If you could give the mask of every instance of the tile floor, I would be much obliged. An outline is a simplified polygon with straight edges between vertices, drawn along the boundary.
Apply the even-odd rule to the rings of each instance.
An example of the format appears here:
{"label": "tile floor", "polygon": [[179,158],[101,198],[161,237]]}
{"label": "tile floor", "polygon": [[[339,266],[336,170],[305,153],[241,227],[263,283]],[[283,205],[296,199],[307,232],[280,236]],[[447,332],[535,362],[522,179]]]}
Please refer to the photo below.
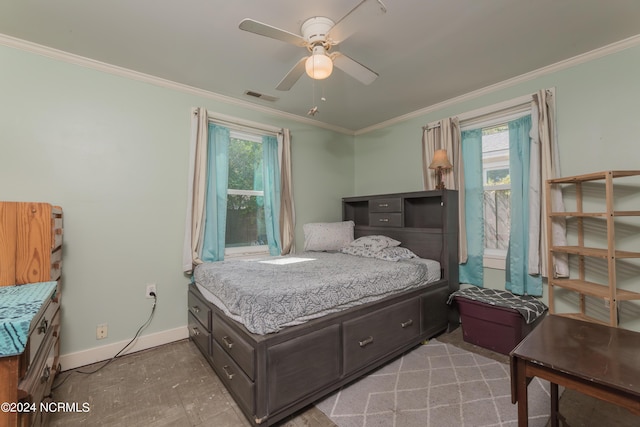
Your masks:
{"label": "tile floor", "polygon": [[[56,384],[61,384],[54,390],[53,399],[57,402],[89,403],[89,412],[61,412],[52,414],[49,419],[49,426],[192,426],[245,427],[250,425],[213,371],[193,343],[184,340],[119,358],[99,371],[91,375],[63,372],[56,380]],[[563,395],[560,403],[561,411],[571,427],[588,426],[640,426],[640,417],[634,416],[625,410],[568,390]],[[280,423],[282,427],[329,427],[335,424],[313,406]],[[438,339],[507,363],[507,357],[464,342],[459,327],[454,333],[441,335]],[[77,370],[88,371],[96,369],[101,363]]]}

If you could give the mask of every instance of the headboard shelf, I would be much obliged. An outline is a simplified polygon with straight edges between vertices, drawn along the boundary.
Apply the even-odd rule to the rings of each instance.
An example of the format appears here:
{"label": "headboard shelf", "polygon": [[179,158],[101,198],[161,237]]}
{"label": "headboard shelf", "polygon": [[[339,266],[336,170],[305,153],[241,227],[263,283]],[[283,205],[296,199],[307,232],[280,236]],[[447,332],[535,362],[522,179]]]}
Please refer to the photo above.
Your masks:
{"label": "headboard shelf", "polygon": [[453,190],[437,190],[349,197],[342,198],[343,220],[355,222],[355,238],[367,235],[382,234],[401,241],[403,245],[421,257],[439,260],[443,269],[443,278],[449,280],[449,285],[452,291],[458,289],[458,192]]}

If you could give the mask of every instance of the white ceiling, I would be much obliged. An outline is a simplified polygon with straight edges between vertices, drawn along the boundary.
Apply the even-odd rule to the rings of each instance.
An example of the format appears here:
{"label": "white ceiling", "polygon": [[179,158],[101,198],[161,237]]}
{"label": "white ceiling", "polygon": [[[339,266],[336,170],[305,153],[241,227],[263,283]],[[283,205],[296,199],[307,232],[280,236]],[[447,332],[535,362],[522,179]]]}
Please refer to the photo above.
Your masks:
{"label": "white ceiling", "polygon": [[[298,34],[303,20],[313,16],[325,16],[337,21],[358,4],[361,0],[116,0],[102,1],[80,0],[1,0],[0,5],[0,33],[92,59],[304,117],[310,108],[317,105],[320,112],[312,118],[337,128],[355,131],[389,120],[593,50],[640,33],[640,0],[383,0],[388,12],[365,24],[339,46],[340,50],[378,73],[380,77],[367,87],[337,69],[326,81],[314,81],[304,75],[289,92],[276,91],[275,87],[292,66],[306,53],[305,49],[239,30],[238,25],[243,18],[251,18]],[[243,94],[248,90],[278,97],[274,103]]]}

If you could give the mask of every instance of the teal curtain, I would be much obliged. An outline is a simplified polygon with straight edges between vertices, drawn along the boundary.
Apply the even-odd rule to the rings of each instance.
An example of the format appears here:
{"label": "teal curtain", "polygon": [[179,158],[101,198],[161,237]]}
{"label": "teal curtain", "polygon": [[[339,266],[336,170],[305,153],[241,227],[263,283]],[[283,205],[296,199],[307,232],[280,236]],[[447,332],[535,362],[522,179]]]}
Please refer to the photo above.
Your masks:
{"label": "teal curtain", "polygon": [[459,282],[471,284],[481,287],[483,286],[483,275],[484,237],[483,202],[484,194],[482,172],[482,129],[474,129],[461,132],[461,139],[462,157],[464,166],[465,186],[465,222],[467,233],[467,241],[468,257],[466,263],[460,264],[459,271]]}
{"label": "teal curtain", "polygon": [[280,173],[278,159],[278,144],[276,136],[262,136],[263,152],[263,173],[264,203],[265,223],[267,239],[270,255],[281,255],[281,246],[279,229],[280,207]]}
{"label": "teal curtain", "polygon": [[225,247],[227,200],[228,172],[228,150],[230,139],[230,132],[228,128],[210,123],[208,130],[208,149],[207,182],[205,214],[205,225],[201,260],[206,261],[219,261],[224,259]]}
{"label": "teal curtain", "polygon": [[531,147],[529,134],[531,129],[531,115],[508,122],[509,132],[509,148],[511,187],[511,219],[509,243],[506,264],[506,279],[505,288],[514,294],[525,295],[542,296],[542,279],[540,275],[533,276],[528,274],[529,226],[529,177],[530,151]]}

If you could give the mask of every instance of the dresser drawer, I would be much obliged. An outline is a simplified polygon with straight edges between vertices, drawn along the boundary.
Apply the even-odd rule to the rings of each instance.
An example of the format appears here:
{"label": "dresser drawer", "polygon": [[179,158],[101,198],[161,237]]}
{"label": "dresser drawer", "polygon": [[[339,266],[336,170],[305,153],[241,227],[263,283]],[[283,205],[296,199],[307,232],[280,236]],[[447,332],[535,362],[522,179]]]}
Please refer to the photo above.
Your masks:
{"label": "dresser drawer", "polygon": [[395,304],[381,311],[371,313],[343,323],[344,370],[346,374],[356,370],[369,362],[389,354],[400,346],[408,343],[420,335],[420,301],[417,297],[407,301]]}
{"label": "dresser drawer", "polygon": [[23,396],[27,396],[27,399],[31,402],[39,403],[50,387],[51,381],[54,377],[57,371],[55,364],[57,360],[60,322],[60,313],[58,310],[48,324],[44,338],[36,348],[31,342],[30,347],[35,353],[23,379],[20,382],[18,387],[21,391]]}
{"label": "dresser drawer", "polygon": [[51,389],[55,376],[60,373],[60,367],[58,363],[59,345],[58,331],[57,328],[52,338],[45,343],[43,350],[48,350],[44,359],[44,366],[39,366],[34,372],[35,381],[30,381],[28,385],[21,383],[19,387],[22,391],[22,395],[27,395],[21,401],[32,405],[36,410],[35,412],[26,412],[19,414],[19,418],[18,425],[29,425],[33,427],[40,426],[46,426],[48,413],[40,410],[42,402],[50,402]]}
{"label": "dresser drawer", "polygon": [[401,198],[389,198],[387,199],[370,199],[368,207],[370,212],[402,212],[402,203]]}
{"label": "dresser drawer", "polygon": [[402,213],[369,213],[369,226],[394,227],[402,227]]}
{"label": "dresser drawer", "polygon": [[222,381],[236,399],[237,403],[250,413],[254,413],[254,384],[244,373],[228,354],[218,345],[216,341],[212,341],[213,363],[215,370]]}
{"label": "dresser drawer", "polygon": [[217,316],[213,317],[213,338],[242,369],[246,373],[249,378],[254,379],[254,357],[255,353],[254,348]]}
{"label": "dresser drawer", "polygon": [[204,353],[209,355],[211,354],[210,343],[210,333],[206,329],[190,311],[188,318],[188,330],[190,339],[192,339],[197,346],[199,346]]}
{"label": "dresser drawer", "polygon": [[211,330],[210,318],[211,316],[210,310],[207,304],[203,301],[191,290],[188,293],[188,312],[192,315],[206,328],[206,332],[210,332]]}
{"label": "dresser drawer", "polygon": [[41,316],[36,316],[32,322],[25,351],[29,361],[28,367],[33,363],[38,351],[46,337],[49,330],[55,326],[59,321],[58,311],[60,304],[60,296],[56,289],[54,296],[45,303]]}

